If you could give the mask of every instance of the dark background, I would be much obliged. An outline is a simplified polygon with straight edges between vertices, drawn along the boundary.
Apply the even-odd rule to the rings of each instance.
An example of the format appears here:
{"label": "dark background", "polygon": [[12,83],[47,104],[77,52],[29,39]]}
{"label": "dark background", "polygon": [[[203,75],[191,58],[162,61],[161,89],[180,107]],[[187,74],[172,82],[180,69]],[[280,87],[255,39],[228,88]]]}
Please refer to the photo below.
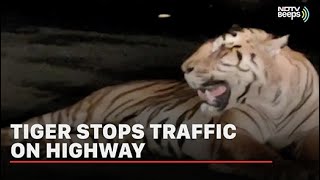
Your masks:
{"label": "dark background", "polygon": [[[6,1],[1,7],[2,15],[2,29],[22,25],[32,25],[52,26],[76,29],[90,30],[104,32],[166,35],[171,36],[199,40],[203,40],[221,33],[227,29],[233,24],[238,24],[242,26],[258,27],[274,33],[286,34],[289,33],[293,35],[293,40],[302,41],[298,43],[310,44],[313,36],[320,29],[316,29],[316,25],[319,8],[315,1],[281,0],[206,0],[199,1],[193,0],[186,1],[172,0],[154,0],[150,1],[144,0],[119,0],[99,1],[95,0],[89,1],[16,1]],[[311,13],[310,18],[306,24],[299,20],[277,19],[277,6],[281,5],[300,6],[306,5]],[[173,16],[167,19],[157,19],[159,13],[167,13]]]}
{"label": "dark background", "polygon": [[[318,16],[319,8],[314,1],[304,2],[300,1],[252,0],[197,0],[183,1],[171,0],[127,1],[123,0],[109,1],[15,1],[2,2],[1,9],[1,32],[22,33],[17,29],[25,27],[56,27],[71,30],[91,31],[112,34],[137,35],[148,37],[153,35],[184,41],[192,42],[187,48],[183,46],[174,46],[177,53],[164,53],[163,58],[173,59],[171,65],[159,63],[153,66],[144,66],[135,70],[126,69],[118,70],[108,67],[110,74],[98,74],[99,77],[103,76],[112,79],[96,83],[84,84],[80,86],[72,86],[56,83],[42,85],[28,84],[41,90],[51,91],[59,95],[52,101],[32,107],[23,109],[16,108],[24,102],[18,102],[14,105],[9,107],[4,105],[10,97],[2,97],[1,122],[2,127],[12,122],[21,122],[25,119],[63,107],[83,97],[92,91],[114,82],[121,82],[138,79],[181,78],[180,66],[182,60],[186,57],[205,40],[225,32],[233,23],[245,27],[256,27],[279,35],[290,34],[290,47],[305,53],[316,67],[318,67],[319,58],[318,41],[319,29],[315,23],[319,23]],[[211,173],[206,170],[205,165],[196,166],[192,165],[179,166],[175,165],[143,165],[139,166],[121,165],[76,165],[9,165],[7,155],[2,155],[1,174],[5,179],[35,177],[60,177],[64,176],[77,177],[92,177],[96,175],[102,175],[108,178],[128,177],[132,178],[144,175],[148,177],[165,176],[178,175],[182,178],[194,175],[203,177],[209,175],[213,178],[226,178],[230,176]],[[310,12],[310,17],[307,23],[297,20],[277,19],[277,5],[306,5]],[[156,16],[161,13],[171,14],[171,18],[160,19]],[[7,95],[5,90],[10,92],[10,88],[5,89],[1,87],[1,94]],[[67,41],[87,41],[82,39],[71,39],[69,35]],[[7,56],[7,52],[1,50],[1,56]],[[6,42],[1,41],[1,46],[7,46]],[[5,70],[6,66],[2,65],[1,70]],[[18,76],[25,76],[17,71]],[[31,32],[24,30],[26,34]],[[128,56],[128,61],[132,60]],[[74,63],[72,67],[77,67]]]}
{"label": "dark background", "polygon": [[[88,1],[14,1],[6,1],[1,8],[2,13],[1,20],[2,31],[9,31],[21,26],[30,25],[92,31],[107,33],[136,34],[145,35],[157,35],[195,41],[197,44],[195,46],[209,38],[216,36],[224,32],[234,24],[238,24],[243,27],[256,27],[278,35],[290,34],[290,46],[311,56],[311,61],[317,65],[319,57],[312,54],[317,51],[315,45],[318,39],[316,36],[320,30],[317,25],[320,7],[316,1],[300,0],[203,0],[200,1],[194,0],[183,1],[179,0],[114,0],[100,1],[96,0]],[[277,7],[282,5],[295,6],[306,6],[311,14],[307,24],[300,20],[294,20],[277,18]],[[167,13],[171,15],[171,18],[159,19],[157,16],[162,13]]]}

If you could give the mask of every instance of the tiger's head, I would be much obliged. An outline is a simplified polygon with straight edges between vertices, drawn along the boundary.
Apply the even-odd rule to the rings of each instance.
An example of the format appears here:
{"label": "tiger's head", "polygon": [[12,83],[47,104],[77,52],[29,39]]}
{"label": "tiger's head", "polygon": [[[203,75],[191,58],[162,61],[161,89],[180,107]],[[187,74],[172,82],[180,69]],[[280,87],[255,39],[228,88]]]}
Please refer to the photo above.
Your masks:
{"label": "tiger's head", "polygon": [[214,39],[208,41],[203,44],[183,63],[181,67],[184,73],[185,79],[191,88],[197,90],[198,95],[204,102],[201,106],[202,111],[213,113],[215,115],[219,115],[226,110],[236,106],[256,97],[252,96],[252,92],[248,93],[249,89],[253,86],[260,87],[264,84],[267,78],[265,72],[272,60],[287,43],[288,39],[288,35],[276,38],[271,34],[259,29],[249,28],[240,28],[242,29],[232,30],[225,34],[221,35]]}

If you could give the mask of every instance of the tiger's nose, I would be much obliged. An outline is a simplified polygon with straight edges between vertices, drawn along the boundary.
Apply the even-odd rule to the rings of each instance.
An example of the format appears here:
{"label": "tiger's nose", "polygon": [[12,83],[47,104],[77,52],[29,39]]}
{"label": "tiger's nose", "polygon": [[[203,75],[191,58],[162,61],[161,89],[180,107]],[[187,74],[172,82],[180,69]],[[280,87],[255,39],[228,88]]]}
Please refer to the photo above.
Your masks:
{"label": "tiger's nose", "polygon": [[193,71],[194,69],[194,67],[188,67],[185,72],[185,73],[189,73]]}
{"label": "tiger's nose", "polygon": [[187,74],[188,73],[192,72],[194,70],[194,66],[192,66],[189,64],[182,66],[182,71]]}
{"label": "tiger's nose", "polygon": [[199,64],[189,63],[191,64],[186,64],[182,66],[182,71],[186,74],[191,73],[191,72],[195,73],[199,75],[201,74],[205,74],[209,72],[209,70],[210,64],[202,64],[204,65],[197,63]]}

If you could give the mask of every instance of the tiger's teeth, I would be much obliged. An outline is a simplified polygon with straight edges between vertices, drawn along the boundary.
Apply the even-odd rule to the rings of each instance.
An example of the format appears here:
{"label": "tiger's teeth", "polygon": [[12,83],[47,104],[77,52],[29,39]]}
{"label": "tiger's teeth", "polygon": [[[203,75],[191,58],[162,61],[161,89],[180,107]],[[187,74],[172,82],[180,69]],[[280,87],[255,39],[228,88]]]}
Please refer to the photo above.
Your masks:
{"label": "tiger's teeth", "polygon": [[216,97],[211,95],[210,91],[206,90],[205,93],[209,103],[211,104],[212,103],[216,100]]}
{"label": "tiger's teeth", "polygon": [[199,97],[201,98],[199,99],[206,100],[207,100],[206,95],[205,93],[200,90],[197,91]]}

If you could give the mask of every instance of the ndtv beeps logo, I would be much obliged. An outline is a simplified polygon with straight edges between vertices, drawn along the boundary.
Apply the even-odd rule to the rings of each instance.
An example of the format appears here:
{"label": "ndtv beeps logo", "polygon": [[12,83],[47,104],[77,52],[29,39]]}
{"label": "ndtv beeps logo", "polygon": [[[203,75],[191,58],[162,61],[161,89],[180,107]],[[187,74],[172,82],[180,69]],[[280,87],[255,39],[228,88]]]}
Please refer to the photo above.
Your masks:
{"label": "ndtv beeps logo", "polygon": [[310,14],[308,8],[306,7],[300,8],[302,7],[292,6],[279,6],[278,9],[278,18],[290,18],[292,20],[297,18],[301,18],[304,22],[307,22],[309,18]]}

